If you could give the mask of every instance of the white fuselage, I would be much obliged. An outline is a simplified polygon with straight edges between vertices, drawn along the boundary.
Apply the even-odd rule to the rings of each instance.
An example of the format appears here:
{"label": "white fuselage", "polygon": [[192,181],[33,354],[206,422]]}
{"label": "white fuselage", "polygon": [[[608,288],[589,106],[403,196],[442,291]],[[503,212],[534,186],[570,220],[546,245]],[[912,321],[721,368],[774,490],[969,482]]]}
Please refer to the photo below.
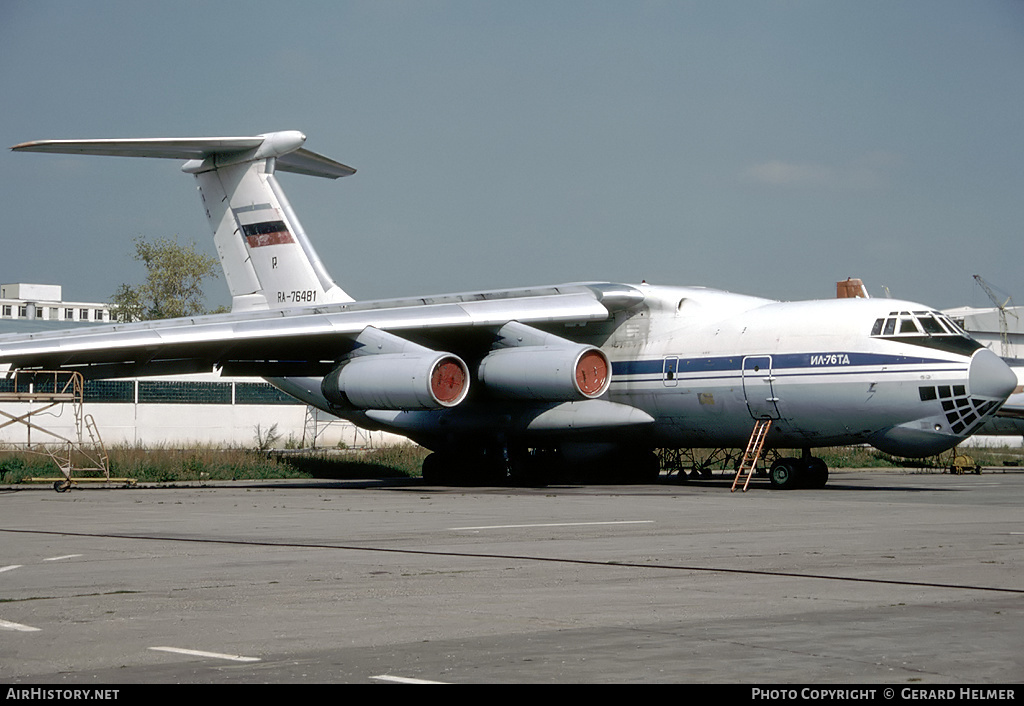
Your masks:
{"label": "white fuselage", "polygon": [[756,418],[775,419],[773,445],[794,447],[870,443],[911,456],[954,445],[968,425],[955,430],[938,397],[923,401],[919,387],[936,388],[962,386],[968,389],[973,346],[961,346],[961,351],[925,347],[909,342],[925,336],[871,337],[874,322],[900,312],[928,312],[926,306],[890,300],[849,299],[794,302],[777,302],[699,288],[645,287],[647,311],[621,327],[606,349],[614,364],[610,399],[640,407],[656,418],[654,429],[658,441],[685,446],[744,446]]}
{"label": "white fuselage", "polygon": [[[538,444],[581,440],[678,447],[743,447],[757,419],[774,419],[769,444],[780,449],[866,443],[904,457],[930,455],[954,446],[996,411],[1003,395],[1003,370],[991,363],[992,374],[972,374],[978,355],[995,357],[949,323],[937,323],[936,312],[916,303],[883,299],[850,299],[780,302],[704,288],[637,285],[644,296],[643,303],[615,314],[612,321],[547,326],[559,336],[601,347],[612,363],[611,385],[602,400],[514,406],[478,393],[457,409],[438,411],[362,411],[346,416],[364,425],[405,433],[432,449],[490,433]],[[316,393],[316,380],[288,380],[283,389],[325,409],[331,409]],[[635,416],[644,413],[650,417],[642,424]]]}

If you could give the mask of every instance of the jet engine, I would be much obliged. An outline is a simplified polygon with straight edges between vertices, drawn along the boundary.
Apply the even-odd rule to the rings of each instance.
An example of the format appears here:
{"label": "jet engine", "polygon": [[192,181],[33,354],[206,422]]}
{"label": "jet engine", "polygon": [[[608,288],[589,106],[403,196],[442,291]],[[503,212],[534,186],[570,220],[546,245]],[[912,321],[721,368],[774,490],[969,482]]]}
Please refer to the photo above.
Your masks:
{"label": "jet engine", "polygon": [[466,364],[454,354],[432,351],[419,354],[381,354],[356,357],[335,369],[323,379],[321,390],[325,398],[333,405],[344,408],[388,410],[423,410],[448,408],[459,404],[465,397],[469,388],[469,373]]}
{"label": "jet engine", "polygon": [[595,346],[577,345],[567,346],[528,346],[506,348],[490,352],[480,363],[478,373],[479,381],[498,396],[509,399],[555,401],[570,401],[596,398],[604,394],[610,383],[611,366],[605,354]]}

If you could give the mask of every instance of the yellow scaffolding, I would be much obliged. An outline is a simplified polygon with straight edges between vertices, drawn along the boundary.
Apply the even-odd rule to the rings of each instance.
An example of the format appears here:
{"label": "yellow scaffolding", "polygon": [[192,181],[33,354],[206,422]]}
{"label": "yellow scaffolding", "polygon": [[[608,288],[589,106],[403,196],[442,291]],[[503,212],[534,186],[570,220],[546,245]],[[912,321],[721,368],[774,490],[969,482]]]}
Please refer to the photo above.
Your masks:
{"label": "yellow scaffolding", "polygon": [[[84,379],[80,373],[72,371],[17,371],[8,373],[8,382],[0,392],[0,418],[7,418],[0,425],[0,430],[13,425],[23,425],[27,434],[24,444],[13,443],[32,453],[44,454],[50,457],[60,470],[62,477],[27,479],[34,482],[52,482],[55,490],[62,493],[80,481],[134,483],[134,479],[110,478],[109,459],[93,417],[83,411]],[[68,435],[39,423],[40,415],[69,404],[74,414],[74,428],[72,434]],[[16,415],[3,408],[11,403],[29,405],[27,410],[20,409]]]}

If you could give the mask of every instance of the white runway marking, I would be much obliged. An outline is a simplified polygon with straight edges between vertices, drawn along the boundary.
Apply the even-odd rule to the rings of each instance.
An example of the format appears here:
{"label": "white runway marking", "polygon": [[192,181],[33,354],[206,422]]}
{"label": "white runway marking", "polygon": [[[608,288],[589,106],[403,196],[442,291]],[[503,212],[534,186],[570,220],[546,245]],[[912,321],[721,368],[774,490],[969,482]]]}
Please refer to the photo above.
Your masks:
{"label": "white runway marking", "polygon": [[442,682],[394,676],[390,675],[379,675],[370,677],[370,678],[375,680],[386,681],[405,684],[443,684],[446,682]]}
{"label": "white runway marking", "polygon": [[41,629],[0,619],[0,629],[5,629],[26,632],[40,631]]}
{"label": "white runway marking", "polygon": [[650,524],[655,521],[609,521],[605,522],[588,522],[566,523],[546,523],[505,525],[449,528],[450,531],[465,530],[476,530],[495,529],[518,528],[555,527],[589,526],[600,525]]}
{"label": "white runway marking", "polygon": [[69,555],[66,555],[48,558],[44,558],[43,561],[56,561],[66,559],[75,558],[83,556],[82,554],[73,554]]}
{"label": "white runway marking", "polygon": [[163,646],[149,647],[149,649],[154,650],[187,655],[213,658],[244,662],[251,662],[260,661],[260,658],[203,651],[172,647]]}
{"label": "white runway marking", "polygon": [[12,570],[18,568],[19,568],[23,565],[10,565],[6,566],[0,567],[0,573]]}

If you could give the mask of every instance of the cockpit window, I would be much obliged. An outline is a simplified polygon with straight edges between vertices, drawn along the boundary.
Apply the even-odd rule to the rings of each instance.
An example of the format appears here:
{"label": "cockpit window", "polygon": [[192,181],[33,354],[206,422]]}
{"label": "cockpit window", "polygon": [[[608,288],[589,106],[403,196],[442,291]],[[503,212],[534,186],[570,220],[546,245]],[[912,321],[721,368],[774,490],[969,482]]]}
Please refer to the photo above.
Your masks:
{"label": "cockpit window", "polygon": [[929,314],[919,316],[918,320],[927,334],[936,335],[941,335],[946,333],[940,322]]}
{"label": "cockpit window", "polygon": [[947,316],[937,314],[938,318],[948,327],[951,332],[961,335],[967,336],[968,334],[961,325]]}
{"label": "cockpit window", "polygon": [[966,332],[946,315],[936,311],[918,311],[912,312],[903,311],[899,312],[890,312],[888,318],[874,320],[871,336],[898,336],[902,335],[919,336],[923,334],[928,337],[943,336],[970,337]]}

